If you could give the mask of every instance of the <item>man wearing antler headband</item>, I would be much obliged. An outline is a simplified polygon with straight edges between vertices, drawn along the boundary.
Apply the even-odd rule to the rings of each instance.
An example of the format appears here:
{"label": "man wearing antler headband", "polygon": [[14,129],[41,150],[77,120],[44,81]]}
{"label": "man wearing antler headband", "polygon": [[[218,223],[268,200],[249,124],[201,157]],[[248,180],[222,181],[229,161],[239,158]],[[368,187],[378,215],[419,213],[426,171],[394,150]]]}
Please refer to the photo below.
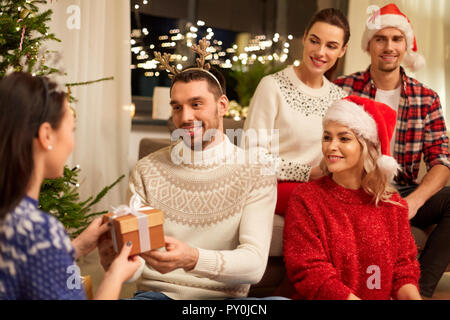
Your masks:
{"label": "man wearing antler headband", "polygon": [[[130,177],[129,194],[138,196],[145,204],[162,210],[165,214],[164,230],[166,235],[166,251],[150,251],[140,255],[145,263],[138,283],[138,290],[134,299],[210,299],[243,298],[247,296],[250,285],[259,282],[265,270],[268,257],[276,198],[276,179],[274,173],[266,170],[268,166],[258,163],[230,161],[230,159],[241,159],[245,151],[234,145],[223,132],[223,117],[228,107],[224,81],[222,75],[205,63],[208,43],[203,38],[198,46],[193,46],[194,51],[198,53],[197,66],[179,72],[169,64],[170,56],[155,54],[163,68],[171,72],[172,84],[170,93],[174,124],[177,128],[175,138],[183,136],[183,140],[149,155],[138,162]],[[101,250],[102,264],[107,265],[107,250]]]}
{"label": "man wearing antler headband", "polygon": [[[174,140],[179,137],[183,137],[186,144],[193,150],[201,150],[206,148],[210,144],[216,144],[223,140],[223,121],[221,121],[228,108],[228,101],[225,90],[225,80],[220,72],[215,69],[211,69],[210,63],[205,63],[206,58],[209,54],[207,50],[209,44],[204,37],[197,45],[192,45],[192,50],[200,56],[196,60],[196,66],[187,68],[181,72],[170,64],[170,55],[166,53],[162,56],[159,52],[155,52],[155,58],[160,64],[160,68],[167,70],[172,81],[171,92],[171,104],[173,111],[172,115],[175,126],[178,128],[173,135]],[[202,96],[199,95],[193,96],[191,101],[188,101],[189,108],[183,108],[182,101],[192,92],[207,94]],[[200,108],[206,104],[216,105],[211,108]],[[208,90],[212,95],[211,97],[207,92]]]}

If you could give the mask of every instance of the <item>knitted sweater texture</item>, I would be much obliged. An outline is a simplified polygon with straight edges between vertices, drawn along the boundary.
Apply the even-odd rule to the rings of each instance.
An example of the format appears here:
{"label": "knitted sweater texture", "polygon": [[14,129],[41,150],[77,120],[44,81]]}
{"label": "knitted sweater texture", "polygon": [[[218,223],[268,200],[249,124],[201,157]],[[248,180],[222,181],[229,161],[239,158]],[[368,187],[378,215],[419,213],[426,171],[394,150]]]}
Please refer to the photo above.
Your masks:
{"label": "knitted sweater texture", "polygon": [[26,196],[13,211],[7,214],[0,224],[0,300],[81,300],[86,299],[85,289],[80,280],[79,269],[75,261],[75,251],[62,223],[52,216],[38,209],[39,201]]}
{"label": "knitted sweater texture", "polygon": [[406,202],[397,194],[392,195],[391,200],[400,203],[405,207],[381,201],[376,208],[371,198],[363,189],[355,190],[347,189],[337,184],[328,176],[315,181],[299,185],[290,198],[288,210],[285,218],[284,241],[284,253],[288,276],[296,291],[293,299],[347,299],[351,293],[362,299],[396,299],[398,290],[405,284],[414,284],[417,288],[420,271],[416,258],[417,250],[410,229]]}
{"label": "knitted sweater texture", "polygon": [[[190,164],[179,161],[181,156],[191,151],[182,143],[172,148],[168,147],[149,155],[138,162],[130,178],[130,194],[137,194],[145,204],[164,211],[164,231],[166,235],[176,238],[199,250],[199,259],[193,270],[186,272],[181,268],[163,275],[146,264],[138,283],[138,290],[161,292],[174,299],[221,299],[233,297],[245,297],[251,284],[259,281],[264,273],[268,257],[276,198],[276,180],[273,170],[265,172],[263,165],[225,161],[226,157],[242,155],[243,150],[235,146],[225,136],[225,141],[212,149],[208,149],[200,156],[204,161]],[[174,151],[178,148],[179,153]]]}
{"label": "knitted sweater texture", "polygon": [[[322,157],[321,149],[322,125],[322,119],[332,102],[346,96],[346,92],[323,77],[323,86],[317,89],[313,89],[302,82],[295,73],[292,65],[278,72],[264,77],[260,82],[250,102],[249,113],[244,125],[244,130],[254,129],[260,139],[259,143],[265,140],[259,130],[267,130],[267,135],[272,136],[273,140],[277,140],[275,144],[277,148],[272,145],[269,152],[277,161],[277,179],[285,181],[308,181],[311,168],[318,165]],[[278,130],[278,136],[275,132],[271,130]],[[266,147],[264,144],[259,146]]]}

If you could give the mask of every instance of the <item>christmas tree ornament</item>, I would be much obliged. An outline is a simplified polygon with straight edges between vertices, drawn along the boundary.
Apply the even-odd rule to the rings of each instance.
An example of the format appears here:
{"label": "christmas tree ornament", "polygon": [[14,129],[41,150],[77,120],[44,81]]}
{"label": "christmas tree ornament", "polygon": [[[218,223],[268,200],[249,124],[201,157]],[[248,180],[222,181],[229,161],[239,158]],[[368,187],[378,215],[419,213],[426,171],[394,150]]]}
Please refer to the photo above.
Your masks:
{"label": "christmas tree ornament", "polygon": [[[40,12],[38,5],[46,3],[48,1],[38,0],[33,1],[25,0],[2,0],[0,8],[0,55],[2,59],[0,63],[0,78],[6,75],[7,72],[18,71],[30,72],[37,60],[37,54],[42,42],[51,40],[60,41],[54,34],[49,32],[49,28],[47,23],[50,19],[52,13],[51,9]],[[41,65],[35,75],[47,75],[57,71],[46,65]],[[16,33],[11,33],[13,29]]]}
{"label": "christmas tree ornament", "polygon": [[30,16],[31,16],[31,11],[27,9],[24,9],[20,11],[19,15],[21,19],[25,19]]}

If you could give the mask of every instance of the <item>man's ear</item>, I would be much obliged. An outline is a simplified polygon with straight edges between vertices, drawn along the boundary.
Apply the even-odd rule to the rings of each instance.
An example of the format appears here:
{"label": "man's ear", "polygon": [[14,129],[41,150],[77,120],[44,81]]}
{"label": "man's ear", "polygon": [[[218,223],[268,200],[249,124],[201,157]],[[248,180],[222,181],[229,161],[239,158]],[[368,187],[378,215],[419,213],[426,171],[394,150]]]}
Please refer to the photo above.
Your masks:
{"label": "man's ear", "polygon": [[53,130],[51,126],[48,122],[44,122],[40,127],[38,131],[38,135],[37,139],[39,144],[44,150],[48,150],[50,145],[51,147],[53,143]]}
{"label": "man's ear", "polygon": [[223,117],[226,113],[228,110],[229,105],[229,101],[227,97],[224,95],[222,95],[219,99],[218,101],[219,105],[218,111],[220,116]]}
{"label": "man's ear", "polygon": [[365,52],[370,54],[370,45],[372,41],[374,37],[372,37],[372,39],[370,39],[367,43],[366,49]]}

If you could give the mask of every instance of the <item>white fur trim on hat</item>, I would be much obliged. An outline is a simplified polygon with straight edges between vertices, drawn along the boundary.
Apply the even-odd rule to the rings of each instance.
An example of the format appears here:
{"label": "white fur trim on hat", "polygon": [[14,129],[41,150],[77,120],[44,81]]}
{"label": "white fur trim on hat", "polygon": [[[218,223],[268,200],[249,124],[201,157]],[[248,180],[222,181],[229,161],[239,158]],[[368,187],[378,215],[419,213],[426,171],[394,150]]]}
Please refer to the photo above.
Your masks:
{"label": "white fur trim on hat", "polygon": [[[383,150],[384,148],[380,141],[377,124],[375,119],[371,116],[370,111],[366,111],[367,108],[372,109],[367,105],[363,107],[352,101],[346,100],[352,97],[348,98],[334,101],[329,108],[323,119],[323,126],[325,127],[327,122],[331,121],[335,121],[351,129],[356,135],[360,136],[364,139],[371,142]],[[399,169],[399,165],[394,158],[385,154],[381,154],[377,160],[376,163],[381,172],[385,175],[388,181],[391,182],[393,178],[397,173]],[[389,148],[383,152],[389,153]],[[389,144],[389,141],[382,141],[385,143]],[[386,109],[391,107],[384,105]],[[363,99],[359,97],[353,97],[355,98]],[[383,118],[378,121],[383,121]]]}
{"label": "white fur trim on hat", "polygon": [[382,173],[386,175],[388,181],[391,182],[393,179],[397,174],[400,169],[400,167],[396,160],[392,157],[385,155],[381,155],[377,160],[377,165]]}
{"label": "white fur trim on hat", "polygon": [[368,51],[368,43],[377,32],[385,28],[389,27],[393,27],[399,29],[405,36],[407,43],[407,49],[412,51],[414,44],[414,33],[412,28],[410,24],[406,18],[400,15],[390,14],[384,14],[386,15],[381,15],[376,19],[379,19],[379,25],[376,21],[372,24],[366,26],[362,39],[362,48],[364,51]]}
{"label": "white fur trim on hat", "polygon": [[407,45],[407,49],[403,61],[405,67],[414,72],[426,66],[426,61],[424,57],[417,52],[413,51],[415,35],[410,22],[404,16],[395,14],[384,14],[377,17],[373,23],[367,24],[363,34],[361,44],[363,51],[369,52],[368,45],[373,36],[379,31],[388,27],[393,27],[399,29],[405,36]]}
{"label": "white fur trim on hat", "polygon": [[379,144],[379,140],[378,135],[376,122],[363,108],[350,101],[341,99],[341,100],[334,101],[328,110],[323,120],[324,124],[329,121],[335,121],[348,127],[354,131],[359,135],[375,144]]}
{"label": "white fur trim on hat", "polygon": [[421,68],[425,67],[426,63],[426,61],[424,57],[418,53],[416,52],[410,51],[405,54],[405,55],[403,59],[403,63],[405,67],[414,72],[421,69]]}

